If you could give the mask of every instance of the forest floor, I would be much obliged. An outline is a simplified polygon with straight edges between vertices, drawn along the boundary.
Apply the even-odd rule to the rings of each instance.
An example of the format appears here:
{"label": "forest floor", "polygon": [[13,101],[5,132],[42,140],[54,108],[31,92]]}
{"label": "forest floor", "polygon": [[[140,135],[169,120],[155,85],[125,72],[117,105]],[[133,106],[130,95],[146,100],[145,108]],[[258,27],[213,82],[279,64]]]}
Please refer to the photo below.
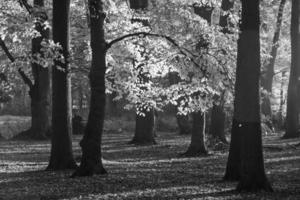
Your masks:
{"label": "forest floor", "polygon": [[[156,139],[159,144],[151,146],[136,146],[128,144],[133,135],[127,131],[104,132],[103,149],[104,164],[109,173],[108,175],[78,178],[73,179],[69,177],[73,171],[55,172],[44,171],[49,158],[50,146],[50,141],[22,141],[0,140],[0,200],[10,199],[31,200],[39,199],[43,200],[58,199],[137,199],[254,199],[300,199],[300,146],[295,146],[300,140],[280,140],[278,136],[264,137],[264,146],[266,173],[276,192],[270,193],[245,193],[239,194],[234,191],[236,183],[221,182],[225,168],[228,148],[217,151],[211,151],[211,155],[206,157],[186,158],[177,156],[186,150],[190,140],[190,136],[180,136],[173,132],[159,132]],[[78,143],[82,136],[75,136],[73,140],[73,148],[76,161],[80,160],[80,149]]]}

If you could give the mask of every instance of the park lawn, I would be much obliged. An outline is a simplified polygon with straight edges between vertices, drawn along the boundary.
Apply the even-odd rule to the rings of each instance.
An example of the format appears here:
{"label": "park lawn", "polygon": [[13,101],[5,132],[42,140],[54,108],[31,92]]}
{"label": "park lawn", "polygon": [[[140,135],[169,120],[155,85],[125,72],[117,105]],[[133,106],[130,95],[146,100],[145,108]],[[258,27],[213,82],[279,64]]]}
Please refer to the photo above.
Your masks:
{"label": "park lawn", "polygon": [[[135,146],[127,144],[132,137],[132,133],[126,132],[105,132],[103,142],[104,164],[109,173],[108,175],[78,178],[73,179],[69,177],[73,171],[55,172],[44,171],[47,165],[50,151],[50,141],[14,141],[4,140],[0,141],[0,200],[14,199],[27,200],[44,199],[131,199],[259,199],[300,199],[300,147],[295,145],[300,140],[279,140],[279,137],[274,136],[264,139],[265,146],[264,150],[265,154],[266,172],[275,192],[271,193],[247,193],[239,194],[233,191],[237,183],[229,183],[221,181],[225,168],[228,148],[220,151],[211,151],[211,155],[206,157],[186,158],[177,156],[186,150],[191,136],[180,136],[175,133],[159,132],[157,140],[158,144],[153,146]],[[75,136],[73,140],[73,149],[76,160],[80,161],[80,149],[78,143],[82,136]]]}

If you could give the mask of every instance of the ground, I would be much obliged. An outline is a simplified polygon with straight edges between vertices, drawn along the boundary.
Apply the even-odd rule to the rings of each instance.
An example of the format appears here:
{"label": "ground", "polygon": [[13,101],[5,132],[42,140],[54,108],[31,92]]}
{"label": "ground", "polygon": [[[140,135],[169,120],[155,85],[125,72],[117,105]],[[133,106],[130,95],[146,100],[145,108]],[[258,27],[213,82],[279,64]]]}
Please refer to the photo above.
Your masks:
{"label": "ground", "polygon": [[[132,137],[132,132],[119,130],[114,132],[110,131],[105,131],[103,143],[104,164],[109,173],[107,175],[70,179],[72,171],[58,172],[50,172],[44,171],[48,162],[50,150],[50,141],[14,141],[4,140],[0,141],[0,200],[10,199],[31,200],[39,199],[43,200],[52,199],[142,199],[258,199],[300,199],[300,146],[295,146],[300,140],[280,140],[278,136],[264,137],[264,150],[267,175],[274,188],[275,193],[248,193],[238,194],[233,191],[237,183],[229,183],[221,181],[225,168],[227,156],[227,148],[220,151],[211,151],[211,155],[206,157],[190,158],[177,157],[186,150],[190,141],[190,136],[180,136],[173,132],[159,132],[157,140],[158,144],[153,146],[136,146],[128,144]],[[78,143],[81,136],[75,136],[73,140],[74,153],[77,161],[80,161],[80,149]]]}

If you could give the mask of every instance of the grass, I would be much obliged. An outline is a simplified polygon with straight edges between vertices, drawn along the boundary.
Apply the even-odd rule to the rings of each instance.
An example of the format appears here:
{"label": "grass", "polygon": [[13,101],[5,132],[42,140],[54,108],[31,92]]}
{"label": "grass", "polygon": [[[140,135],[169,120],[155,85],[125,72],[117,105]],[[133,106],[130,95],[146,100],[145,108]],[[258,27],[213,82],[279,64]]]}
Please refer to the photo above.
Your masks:
{"label": "grass", "polygon": [[[235,187],[236,183],[221,182],[227,158],[227,150],[213,152],[212,156],[195,158],[181,158],[177,155],[185,151],[189,143],[190,136],[179,136],[174,133],[160,132],[157,140],[159,145],[151,146],[134,146],[126,143],[132,138],[131,132],[105,132],[103,143],[104,164],[109,173],[108,175],[69,179],[71,171],[57,172],[48,172],[44,171],[49,158],[50,148],[50,142],[20,141],[0,141],[0,200],[14,199],[27,200],[44,199],[123,199],[250,199],[300,199],[300,148],[293,145],[300,141],[292,140],[280,140],[275,136],[265,138],[265,155],[266,171],[275,191],[274,193],[247,193],[239,194],[232,191]],[[78,143],[81,136],[76,136],[73,140],[73,148],[75,157],[79,162],[80,150]]]}

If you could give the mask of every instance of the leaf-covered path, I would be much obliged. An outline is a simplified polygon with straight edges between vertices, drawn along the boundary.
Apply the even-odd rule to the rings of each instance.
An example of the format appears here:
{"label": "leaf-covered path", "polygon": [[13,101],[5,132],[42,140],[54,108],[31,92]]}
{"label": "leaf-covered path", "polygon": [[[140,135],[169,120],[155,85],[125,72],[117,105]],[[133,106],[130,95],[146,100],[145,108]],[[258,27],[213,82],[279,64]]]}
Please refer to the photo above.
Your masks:
{"label": "leaf-covered path", "polygon": [[[300,199],[300,147],[295,145],[300,140],[280,140],[277,136],[265,140],[265,155],[266,171],[275,191],[275,193],[239,194],[232,191],[237,183],[228,183],[220,181],[223,175],[227,156],[227,150],[213,152],[209,157],[189,158],[178,157],[187,147],[189,143],[189,136],[179,136],[174,133],[159,133],[158,145],[152,146],[135,146],[127,144],[133,135],[126,133],[105,133],[104,138],[104,163],[109,175],[79,178],[73,179],[69,178],[71,171],[65,172],[48,172],[44,171],[48,161],[50,146],[50,142],[9,141],[0,141],[0,200],[15,199],[29,200],[40,199],[146,199],[296,199]],[[79,162],[80,150],[78,143],[80,137],[76,136],[73,143],[75,155]]]}

